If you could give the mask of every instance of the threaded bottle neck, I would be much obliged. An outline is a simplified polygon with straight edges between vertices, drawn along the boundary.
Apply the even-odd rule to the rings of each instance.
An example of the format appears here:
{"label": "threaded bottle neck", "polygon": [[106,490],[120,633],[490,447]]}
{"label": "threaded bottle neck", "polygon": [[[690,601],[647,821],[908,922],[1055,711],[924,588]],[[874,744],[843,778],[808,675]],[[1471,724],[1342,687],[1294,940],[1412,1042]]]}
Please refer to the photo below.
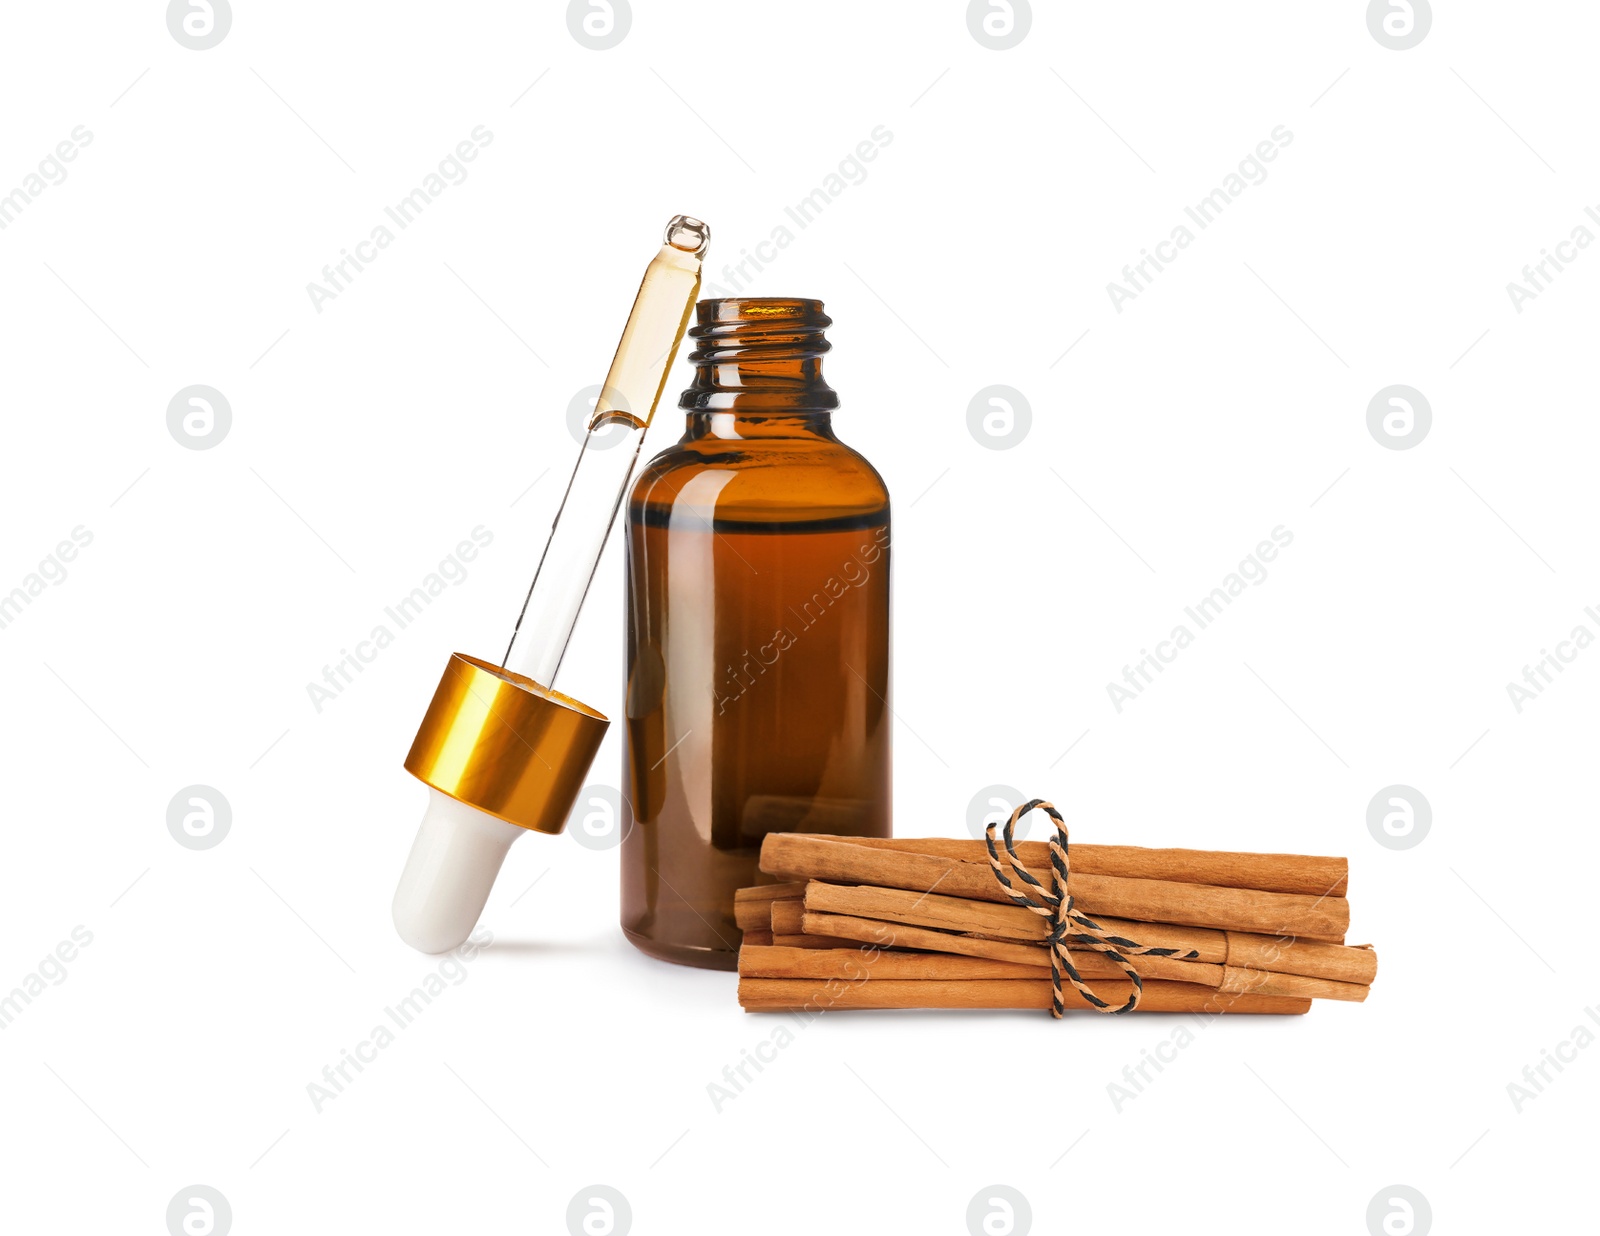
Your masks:
{"label": "threaded bottle neck", "polygon": [[793,298],[726,298],[702,300],[696,305],[696,324],[687,331],[696,344],[689,358],[695,367],[695,378],[678,402],[689,413],[731,412],[750,417],[825,414],[838,406],[838,396],[823,378],[821,358],[832,347],[823,334],[831,322],[819,300]]}

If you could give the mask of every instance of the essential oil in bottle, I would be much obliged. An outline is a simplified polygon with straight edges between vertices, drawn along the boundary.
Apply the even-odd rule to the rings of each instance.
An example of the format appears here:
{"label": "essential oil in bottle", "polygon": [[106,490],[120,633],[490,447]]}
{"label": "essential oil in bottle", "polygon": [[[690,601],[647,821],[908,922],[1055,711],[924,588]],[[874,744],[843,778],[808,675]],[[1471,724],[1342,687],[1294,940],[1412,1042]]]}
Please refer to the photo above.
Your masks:
{"label": "essential oil in bottle", "polygon": [[626,727],[623,752],[628,818],[622,849],[622,925],[630,941],[653,957],[705,967],[734,969],[740,936],[733,917],[733,890],[754,883],[761,839],[774,830],[888,837],[891,828],[890,593],[889,496],[872,464],[834,437],[832,415],[839,399],[820,372],[830,320],[816,300],[731,298],[698,302],[694,382],[679,401],[688,414],[685,436],[645,466],[628,502]]}

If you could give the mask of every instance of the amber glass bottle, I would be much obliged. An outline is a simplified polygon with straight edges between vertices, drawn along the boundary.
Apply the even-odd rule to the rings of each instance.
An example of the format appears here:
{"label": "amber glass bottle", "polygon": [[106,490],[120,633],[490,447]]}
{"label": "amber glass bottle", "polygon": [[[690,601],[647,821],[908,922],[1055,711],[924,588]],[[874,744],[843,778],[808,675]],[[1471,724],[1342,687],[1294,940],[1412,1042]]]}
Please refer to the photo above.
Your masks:
{"label": "amber glass bottle", "polygon": [[679,400],[688,417],[684,437],[645,466],[628,502],[625,784],[630,814],[622,847],[622,925],[630,941],[653,957],[707,967],[733,969],[740,937],[731,906],[734,889],[757,882],[756,863],[763,835],[777,830],[889,836],[891,782],[889,496],[875,468],[834,436],[831,415],[839,400],[820,373],[830,321],[817,300],[738,298],[700,301],[693,328],[695,379]]}

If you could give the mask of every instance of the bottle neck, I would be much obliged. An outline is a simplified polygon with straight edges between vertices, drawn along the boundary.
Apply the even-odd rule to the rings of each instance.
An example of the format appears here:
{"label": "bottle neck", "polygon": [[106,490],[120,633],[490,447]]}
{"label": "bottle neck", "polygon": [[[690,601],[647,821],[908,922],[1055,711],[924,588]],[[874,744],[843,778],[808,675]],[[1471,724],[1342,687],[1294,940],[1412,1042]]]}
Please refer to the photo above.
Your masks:
{"label": "bottle neck", "polygon": [[687,332],[696,344],[690,358],[695,367],[695,377],[678,402],[687,413],[688,437],[831,437],[831,414],[839,399],[822,375],[822,358],[831,347],[823,332],[832,322],[823,312],[821,301],[801,299],[731,298],[699,301],[696,324]]}

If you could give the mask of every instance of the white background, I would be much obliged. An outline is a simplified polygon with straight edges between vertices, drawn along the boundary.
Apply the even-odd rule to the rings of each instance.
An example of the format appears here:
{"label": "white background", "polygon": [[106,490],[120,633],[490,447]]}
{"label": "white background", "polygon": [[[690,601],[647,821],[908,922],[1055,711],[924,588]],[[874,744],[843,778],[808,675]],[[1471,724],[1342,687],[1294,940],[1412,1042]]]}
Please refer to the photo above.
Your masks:
{"label": "white background", "polygon": [[[1584,651],[1519,714],[1505,689],[1600,604],[1592,360],[1600,255],[1585,251],[1519,314],[1505,288],[1598,204],[1592,5],[1449,4],[1414,49],[1391,51],[1369,34],[1363,4],[1037,5],[1028,37],[1001,52],[974,39],[961,4],[643,4],[619,46],[596,52],[570,35],[562,5],[245,4],[214,49],[187,50],[146,2],[8,6],[0,49],[0,194],[12,191],[80,124],[93,140],[0,234],[6,434],[0,593],[21,585],[78,525],[94,539],[0,634],[9,819],[0,886],[0,992],[21,984],[81,924],[94,938],[0,1034],[7,1230],[162,1232],[174,1193],[204,1183],[228,1198],[235,1232],[565,1232],[568,1200],[598,1182],[627,1196],[636,1232],[967,1231],[968,1201],[995,1183],[1022,1191],[1038,1232],[1131,1225],[1137,1230],[1366,1232],[1368,1202],[1394,1183],[1421,1191],[1440,1231],[1505,1230],[1574,1200],[1591,1167],[1599,1051],[1582,1049],[1519,1113],[1506,1089],[1600,1005],[1592,955],[1597,651]],[[720,1112],[707,1089],[782,1024],[738,1011],[732,976],[664,966],[631,952],[616,927],[616,854],[533,836],[514,847],[484,917],[495,944],[320,1113],[306,1090],[436,966],[394,937],[387,906],[425,796],[400,761],[449,652],[499,655],[572,459],[568,400],[602,377],[635,284],[668,216],[682,210],[712,224],[708,279],[785,224],[794,241],[742,290],[827,301],[840,435],[877,463],[895,498],[897,832],[964,835],[970,797],[993,782],[1054,799],[1084,841],[1349,854],[1355,939],[1378,943],[1383,968],[1369,1003],[1208,1026],[1120,1111],[1107,1087],[1188,1024],[1175,1019],[932,1014],[828,1016],[804,1029]],[[1294,540],[1252,588],[1119,713],[1106,689],[1279,524]],[[416,223],[319,313],[305,289],[480,124],[494,139]],[[1254,185],[1119,314],[1105,289],[1281,124],[1294,138]],[[493,545],[320,712],[307,689],[480,524]],[[560,685],[615,716],[620,703],[621,562],[612,544]],[[1433,427],[1413,450],[1388,450],[1367,431],[1368,400],[1395,382],[1426,394]],[[212,450],[185,450],[167,430],[168,400],[198,382],[227,396],[233,426]],[[1399,782],[1427,796],[1433,829],[1414,849],[1380,846],[1365,822],[1372,795]],[[226,796],[233,825],[215,849],[187,850],[166,829],[168,801],[194,783]],[[1014,449],[990,450],[967,430],[968,400],[996,382],[1026,396],[1032,429]],[[893,139],[806,229],[785,216],[881,124]],[[646,451],[671,441],[679,414],[665,402]],[[592,776],[618,778],[615,730]]]}

